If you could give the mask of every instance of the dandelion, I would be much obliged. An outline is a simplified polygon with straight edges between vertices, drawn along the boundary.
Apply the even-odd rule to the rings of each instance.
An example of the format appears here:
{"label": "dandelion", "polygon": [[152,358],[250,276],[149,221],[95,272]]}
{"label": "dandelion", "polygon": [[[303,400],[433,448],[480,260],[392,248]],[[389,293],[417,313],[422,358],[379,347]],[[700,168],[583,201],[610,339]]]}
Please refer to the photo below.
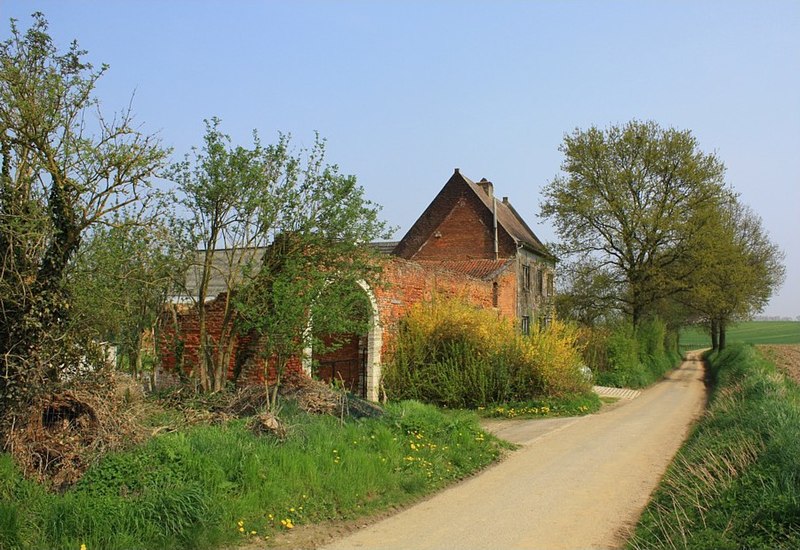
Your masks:
{"label": "dandelion", "polygon": [[251,532],[250,530],[250,535],[253,536],[257,534],[258,533],[254,530],[252,530]]}
{"label": "dandelion", "polygon": [[80,550],[87,550],[86,544],[84,543],[83,542],[80,546]]}
{"label": "dandelion", "polygon": [[293,507],[288,510],[292,513],[296,512],[295,511],[295,508]]}

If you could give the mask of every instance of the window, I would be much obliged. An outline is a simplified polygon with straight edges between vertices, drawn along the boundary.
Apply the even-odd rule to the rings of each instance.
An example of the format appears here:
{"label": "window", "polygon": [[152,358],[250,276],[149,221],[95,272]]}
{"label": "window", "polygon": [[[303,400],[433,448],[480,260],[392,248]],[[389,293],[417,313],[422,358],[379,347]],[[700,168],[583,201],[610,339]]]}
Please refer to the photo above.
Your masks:
{"label": "window", "polygon": [[543,279],[544,271],[540,269],[538,271],[537,269],[536,288],[536,292],[538,295],[542,295],[543,291]]}
{"label": "window", "polygon": [[522,268],[523,290],[530,290],[531,286],[531,282],[530,265],[523,265]]}
{"label": "window", "polygon": [[554,296],[555,292],[554,291],[554,277],[552,273],[548,273],[547,276],[547,295],[550,297]]}
{"label": "window", "polygon": [[492,289],[492,303],[493,307],[498,307],[499,299],[499,287],[497,282],[493,282]]}
{"label": "window", "polygon": [[523,316],[521,319],[521,333],[524,335],[529,335],[530,333],[530,317],[528,316]]}

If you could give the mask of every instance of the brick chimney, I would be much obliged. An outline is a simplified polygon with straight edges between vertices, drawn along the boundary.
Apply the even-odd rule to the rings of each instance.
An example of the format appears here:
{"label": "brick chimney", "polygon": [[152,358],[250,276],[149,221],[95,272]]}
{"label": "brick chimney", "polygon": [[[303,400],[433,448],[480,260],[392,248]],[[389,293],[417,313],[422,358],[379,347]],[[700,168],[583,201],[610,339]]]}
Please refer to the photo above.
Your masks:
{"label": "brick chimney", "polygon": [[493,196],[493,184],[485,178],[483,178],[477,183],[490,198],[494,197]]}

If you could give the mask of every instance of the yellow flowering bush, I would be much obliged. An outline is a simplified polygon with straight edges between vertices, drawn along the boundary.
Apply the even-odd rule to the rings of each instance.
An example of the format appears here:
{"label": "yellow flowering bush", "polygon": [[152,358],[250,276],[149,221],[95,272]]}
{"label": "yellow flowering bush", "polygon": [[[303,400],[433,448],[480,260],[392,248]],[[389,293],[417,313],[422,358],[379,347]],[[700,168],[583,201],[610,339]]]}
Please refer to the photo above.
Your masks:
{"label": "yellow flowering bush", "polygon": [[535,330],[531,336],[520,335],[510,320],[498,316],[495,311],[475,308],[458,299],[438,298],[429,302],[416,304],[401,322],[395,339],[393,352],[384,374],[384,385],[389,396],[396,399],[415,399],[449,407],[474,407],[497,403],[526,400],[544,396],[559,396],[588,390],[589,383],[580,372],[581,356],[578,347],[578,330],[573,325],[556,320],[543,330]]}

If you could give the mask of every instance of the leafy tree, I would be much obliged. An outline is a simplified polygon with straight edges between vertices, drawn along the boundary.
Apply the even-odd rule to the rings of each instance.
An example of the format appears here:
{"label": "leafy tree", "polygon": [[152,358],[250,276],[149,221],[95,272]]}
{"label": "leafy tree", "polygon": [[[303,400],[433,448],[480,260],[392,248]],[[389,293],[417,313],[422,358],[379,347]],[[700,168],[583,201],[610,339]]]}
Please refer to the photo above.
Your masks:
{"label": "leafy tree", "polygon": [[135,377],[143,375],[143,339],[147,333],[156,342],[157,321],[175,285],[176,276],[186,271],[186,260],[180,231],[176,231],[180,226],[175,219],[161,211],[144,223],[137,219],[119,219],[112,225],[95,228],[79,251],[69,278],[69,286],[73,297],[72,316],[81,331],[116,346],[117,356]]}
{"label": "leafy tree", "polygon": [[[363,281],[376,286],[381,268],[380,256],[369,244],[372,240],[388,237],[387,225],[379,219],[379,207],[364,198],[363,191],[354,177],[339,174],[338,167],[324,164],[324,142],[318,141],[306,155],[304,170],[296,172],[286,171],[281,191],[286,203],[272,223],[274,237],[255,276],[237,297],[242,330],[252,336],[251,346],[276,375],[272,403],[283,372],[291,358],[301,356],[309,347],[324,353],[326,347],[338,343],[320,339],[321,335],[343,333],[365,333],[371,307],[359,282]],[[290,165],[297,166],[302,162],[300,154]],[[269,385],[272,372],[267,371],[264,378]]]}
{"label": "leafy tree", "polygon": [[60,371],[84,355],[79,348],[72,359],[65,357],[72,349],[68,332],[71,300],[64,281],[86,230],[103,223],[116,211],[145,201],[150,189],[147,180],[161,168],[166,153],[153,136],[145,135],[134,125],[130,109],[109,119],[102,115],[93,90],[107,68],[94,69],[76,43],[61,53],[47,33],[47,22],[42,14],[35,13],[31,27],[23,33],[12,19],[10,38],[0,44],[0,182],[0,400],[15,401],[44,384],[58,382]]}
{"label": "leafy tree", "polygon": [[[282,166],[286,158],[286,140],[282,137],[277,146],[263,147],[255,134],[252,148],[231,145],[229,136],[221,132],[219,118],[207,120],[203,146],[182,162],[173,164],[166,173],[166,177],[176,182],[184,205],[190,214],[189,231],[196,239],[194,245],[200,245],[194,264],[189,271],[186,286],[198,315],[200,339],[198,361],[191,373],[204,391],[218,391],[224,387],[236,336],[233,294],[247,275],[269,241],[269,221],[280,206],[275,198]],[[222,321],[216,334],[208,328],[206,303],[215,298],[222,301]]]}
{"label": "leafy tree", "polygon": [[718,214],[707,227],[690,259],[698,268],[690,279],[688,292],[683,295],[686,304],[701,316],[709,325],[714,349],[725,349],[726,326],[737,320],[747,319],[762,311],[772,295],[783,282],[785,275],[782,252],[770,239],[759,216],[735,197],[731,196],[718,210]]}
{"label": "leafy tree", "polygon": [[600,292],[594,299],[601,303],[608,300],[608,289],[614,289],[614,306],[627,314],[635,327],[662,300],[680,291],[687,276],[694,267],[680,261],[694,245],[696,235],[704,229],[717,204],[725,192],[723,183],[724,167],[715,155],[702,153],[690,132],[662,128],[652,122],[631,121],[623,126],[612,126],[604,130],[594,127],[567,135],[560,149],[565,155],[561,175],[552,180],[543,191],[541,215],[553,221],[560,241],[556,251],[565,260],[579,263],[583,277],[600,276],[604,283],[595,285]]}
{"label": "leafy tree", "polygon": [[[324,141],[317,140],[310,150],[292,154],[288,136],[280,136],[277,144],[264,147],[255,133],[252,147],[231,146],[229,137],[221,132],[219,119],[208,121],[203,147],[190,159],[172,166],[168,176],[176,182],[193,217],[190,223],[202,246],[188,280],[199,319],[200,341],[199,364],[193,374],[205,391],[218,391],[225,385],[237,337],[249,332],[249,343],[237,352],[236,373],[251,367],[255,359],[267,355],[280,374],[291,356],[299,356],[308,344],[307,330],[313,303],[321,303],[329,293],[321,293],[327,287],[339,289],[338,281],[368,278],[376,264],[368,262],[369,242],[385,233],[385,224],[378,219],[378,208],[363,197],[363,191],[352,176],[339,175],[337,167],[324,163]],[[212,331],[208,328],[206,303],[215,297],[221,303],[221,325]],[[315,316],[314,325],[333,325],[344,318],[331,307]]]}

